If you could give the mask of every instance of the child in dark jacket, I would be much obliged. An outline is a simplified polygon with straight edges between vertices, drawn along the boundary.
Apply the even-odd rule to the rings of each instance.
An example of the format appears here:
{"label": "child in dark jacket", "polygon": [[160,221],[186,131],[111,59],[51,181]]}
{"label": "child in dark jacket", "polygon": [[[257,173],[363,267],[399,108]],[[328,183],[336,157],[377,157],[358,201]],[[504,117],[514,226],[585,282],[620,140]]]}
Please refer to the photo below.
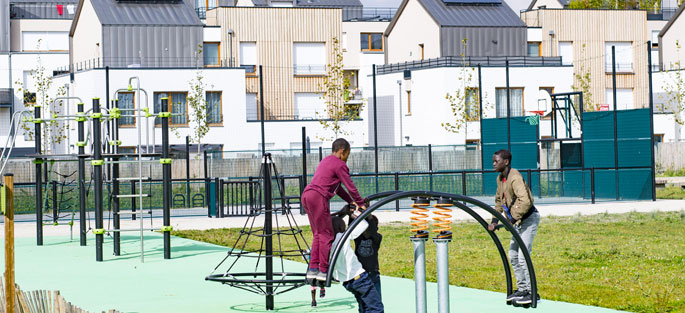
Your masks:
{"label": "child in dark jacket", "polygon": [[381,285],[379,269],[378,254],[383,236],[378,231],[378,220],[376,216],[370,215],[367,221],[369,225],[367,229],[363,232],[361,236],[355,239],[355,254],[362,265],[363,269],[368,273],[369,277],[373,283],[375,288],[381,297]]}

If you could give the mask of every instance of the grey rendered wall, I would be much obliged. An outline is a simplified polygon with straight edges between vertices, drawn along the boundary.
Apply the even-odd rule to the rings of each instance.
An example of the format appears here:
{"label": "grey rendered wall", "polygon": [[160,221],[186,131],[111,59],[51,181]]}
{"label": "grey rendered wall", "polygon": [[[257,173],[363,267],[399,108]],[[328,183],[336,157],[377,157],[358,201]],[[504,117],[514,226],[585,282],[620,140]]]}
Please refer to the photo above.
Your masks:
{"label": "grey rendered wall", "polygon": [[462,39],[467,38],[467,43],[466,56],[526,56],[527,35],[525,27],[442,27],[441,32],[442,56],[460,56],[463,49]]}
{"label": "grey rendered wall", "polygon": [[199,44],[203,42],[202,26],[138,26],[134,25],[120,26],[111,26],[103,25],[103,54],[105,65],[112,67],[203,67],[203,60],[201,54],[196,57],[196,52]]}
{"label": "grey rendered wall", "polygon": [[10,28],[9,5],[9,0],[0,0],[0,52],[9,52],[10,48]]}

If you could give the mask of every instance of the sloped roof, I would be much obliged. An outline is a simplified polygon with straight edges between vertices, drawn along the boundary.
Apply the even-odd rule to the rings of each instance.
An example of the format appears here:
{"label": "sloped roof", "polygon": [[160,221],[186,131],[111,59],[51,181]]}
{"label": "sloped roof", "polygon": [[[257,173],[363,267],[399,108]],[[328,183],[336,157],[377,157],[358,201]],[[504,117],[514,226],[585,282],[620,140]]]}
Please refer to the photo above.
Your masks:
{"label": "sloped roof", "polygon": [[675,13],[667,23],[662,29],[658,35],[658,37],[663,37],[670,28],[672,25],[679,17],[685,9],[685,2],[680,5],[680,6]]}
{"label": "sloped roof", "polygon": [[196,13],[192,8],[182,1],[174,2],[125,2],[113,0],[86,0],[91,2],[102,25],[152,25],[185,26],[202,26],[202,23]]}
{"label": "sloped roof", "polygon": [[[569,4],[570,1],[568,0],[557,0],[562,6],[562,7],[566,8]],[[528,10],[533,10],[535,3],[539,0],[532,0],[530,4],[527,9]]]}
{"label": "sloped roof", "polygon": [[[317,7],[338,7],[359,6],[363,6],[360,0],[297,0],[297,6],[302,7],[312,6]],[[267,0],[252,0],[255,6],[267,6]]]}
{"label": "sloped roof", "polygon": [[447,5],[441,0],[419,0],[428,12],[436,21],[441,26],[464,26],[471,27],[475,26],[498,27],[525,27],[525,25],[519,17],[503,0],[501,4],[491,5]]}

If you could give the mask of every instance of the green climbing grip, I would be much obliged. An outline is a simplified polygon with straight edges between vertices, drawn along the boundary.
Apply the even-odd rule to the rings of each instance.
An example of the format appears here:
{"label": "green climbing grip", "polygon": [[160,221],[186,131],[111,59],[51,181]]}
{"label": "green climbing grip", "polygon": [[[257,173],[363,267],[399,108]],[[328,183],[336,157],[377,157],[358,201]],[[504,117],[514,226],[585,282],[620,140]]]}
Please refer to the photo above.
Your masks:
{"label": "green climbing grip", "polygon": [[103,228],[99,229],[94,229],[93,232],[95,235],[101,235],[105,233],[105,229]]}
{"label": "green climbing grip", "polygon": [[80,147],[84,147],[86,146],[86,142],[84,141],[78,141],[77,143],[76,141],[76,146]]}
{"label": "green climbing grip", "polygon": [[5,215],[6,209],[6,190],[4,185],[0,185],[0,208],[3,215]]}
{"label": "green climbing grip", "polygon": [[170,164],[172,163],[172,159],[170,158],[161,158],[160,160],[160,164]]}
{"label": "green climbing grip", "polygon": [[160,230],[163,232],[169,232],[173,231],[173,226],[162,226]]}
{"label": "green climbing grip", "polygon": [[32,162],[35,164],[43,164],[44,162],[44,160],[42,159],[34,159]]}
{"label": "green climbing grip", "polygon": [[113,146],[120,146],[122,144],[121,140],[111,140],[113,141],[109,141],[109,144]]}
{"label": "green climbing grip", "polygon": [[169,112],[162,112],[158,113],[158,115],[160,118],[167,118],[171,117],[171,113]]}
{"label": "green climbing grip", "polygon": [[101,113],[93,113],[89,116],[94,119],[99,119],[103,117],[103,114]]}
{"label": "green climbing grip", "polygon": [[91,160],[91,164],[94,166],[102,166],[104,164],[104,160]]}

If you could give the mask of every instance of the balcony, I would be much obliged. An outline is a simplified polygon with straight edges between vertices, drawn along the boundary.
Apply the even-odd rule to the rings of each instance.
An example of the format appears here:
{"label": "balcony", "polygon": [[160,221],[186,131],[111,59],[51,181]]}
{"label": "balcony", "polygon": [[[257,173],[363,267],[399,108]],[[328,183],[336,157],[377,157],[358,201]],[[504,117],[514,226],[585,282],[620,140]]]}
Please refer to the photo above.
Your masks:
{"label": "balcony", "polygon": [[13,100],[13,88],[0,88],[0,108],[8,108],[12,106]]}
{"label": "balcony", "polygon": [[424,60],[410,61],[399,63],[380,65],[377,68],[377,74],[386,74],[396,72],[401,72],[405,70],[434,68],[445,67],[456,67],[467,66],[475,67],[479,65],[483,67],[504,67],[508,61],[510,67],[552,67],[567,66],[562,63],[562,57],[530,57],[526,56],[502,57],[469,57],[463,58],[459,56],[447,56],[443,57]]}
{"label": "balcony", "polygon": [[343,7],[342,10],[343,17],[343,21],[390,21],[394,16],[396,14],[397,8],[381,7]]}
{"label": "balcony", "polygon": [[77,9],[78,1],[69,2],[69,1],[62,2],[52,2],[48,3],[42,2],[26,2],[10,3],[10,19],[64,19],[68,20],[73,19]]}
{"label": "balcony", "polygon": [[[616,63],[615,66],[617,75],[618,74],[630,74],[634,73],[633,64],[634,63]],[[613,69],[612,63],[605,63],[605,73],[609,74],[612,73]]]}
{"label": "balcony", "polygon": [[310,64],[308,65],[296,65],[293,67],[294,71],[294,75],[311,75],[318,76],[325,75],[326,73],[326,65],[320,65]]}

